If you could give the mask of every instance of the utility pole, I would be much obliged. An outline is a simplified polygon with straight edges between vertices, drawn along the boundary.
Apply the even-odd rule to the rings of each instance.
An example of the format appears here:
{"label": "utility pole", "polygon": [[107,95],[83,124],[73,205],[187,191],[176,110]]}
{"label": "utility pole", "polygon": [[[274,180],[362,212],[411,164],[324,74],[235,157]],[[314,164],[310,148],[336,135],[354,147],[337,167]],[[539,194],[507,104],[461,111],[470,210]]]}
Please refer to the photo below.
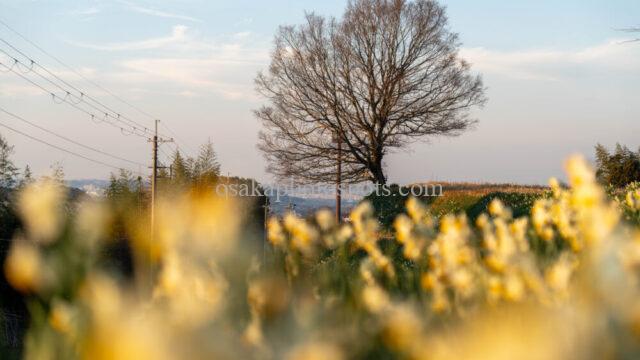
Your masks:
{"label": "utility pole", "polygon": [[265,195],[265,202],[263,206],[264,210],[264,223],[263,250],[263,264],[266,264],[266,254],[267,250],[268,234],[268,227],[269,205],[269,200],[268,196]]}
{"label": "utility pole", "polygon": [[338,224],[342,221],[341,212],[341,176],[342,168],[341,170],[342,164],[342,142],[338,134],[335,134],[334,140],[337,144],[337,162],[336,185],[336,220]]}
{"label": "utility pole", "polygon": [[159,120],[155,120],[155,128],[154,135],[152,139],[152,168],[151,191],[151,239],[154,240],[155,238],[155,206],[156,202],[157,182],[157,170],[158,162],[157,164],[158,144],[158,137],[157,132],[158,124]]}
{"label": "utility pole", "polygon": [[159,120],[155,120],[155,128],[153,137],[147,140],[152,143],[152,165],[150,168],[152,169],[151,182],[151,207],[150,212],[151,222],[149,250],[148,269],[147,279],[150,292],[153,287],[153,275],[154,271],[153,260],[153,245],[155,244],[156,234],[156,203],[158,190],[157,186],[158,174],[158,169],[165,167],[158,165],[158,144],[166,142],[172,142],[174,139],[161,139],[158,135],[158,126]]}
{"label": "utility pole", "polygon": [[160,139],[158,136],[158,124],[160,120],[155,120],[155,129],[153,138],[148,140],[153,143],[152,148],[152,160],[151,195],[151,240],[153,241],[155,238],[155,226],[157,187],[157,173],[158,169],[163,167],[158,166],[158,143],[172,142],[174,139]]}

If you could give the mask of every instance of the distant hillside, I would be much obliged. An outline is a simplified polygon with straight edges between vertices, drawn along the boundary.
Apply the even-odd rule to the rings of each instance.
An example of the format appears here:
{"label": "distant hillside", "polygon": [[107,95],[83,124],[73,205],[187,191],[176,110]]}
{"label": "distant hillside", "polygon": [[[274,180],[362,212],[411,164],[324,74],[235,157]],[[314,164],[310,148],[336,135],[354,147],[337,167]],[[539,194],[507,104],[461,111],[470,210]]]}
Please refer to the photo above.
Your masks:
{"label": "distant hillside", "polygon": [[68,186],[77,188],[81,188],[84,186],[88,185],[92,185],[99,188],[106,188],[109,184],[109,180],[97,179],[75,179],[71,180],[67,180],[66,182]]}
{"label": "distant hillside", "polygon": [[79,189],[91,196],[101,196],[104,194],[104,190],[109,186],[109,180],[93,179],[81,179],[79,180],[67,180],[66,183],[68,187]]}
{"label": "distant hillside", "polygon": [[[291,210],[300,216],[306,217],[314,213],[318,210],[324,208],[335,210],[335,198],[307,198],[284,195],[280,195],[279,200],[274,196],[270,198],[270,209],[271,213],[280,216]],[[342,213],[346,216],[359,201],[350,199],[342,199]]]}

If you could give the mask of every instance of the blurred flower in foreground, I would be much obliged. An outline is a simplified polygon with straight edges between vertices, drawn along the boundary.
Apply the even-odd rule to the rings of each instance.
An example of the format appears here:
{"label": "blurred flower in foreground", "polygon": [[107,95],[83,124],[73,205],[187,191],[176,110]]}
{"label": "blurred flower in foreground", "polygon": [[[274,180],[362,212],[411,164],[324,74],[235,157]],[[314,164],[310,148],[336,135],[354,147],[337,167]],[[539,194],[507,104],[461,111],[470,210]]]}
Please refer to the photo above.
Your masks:
{"label": "blurred flower in foreground", "polygon": [[345,358],[340,348],[330,343],[318,342],[312,342],[312,343],[300,345],[288,353],[285,360],[340,360]]}
{"label": "blurred flower in foreground", "polygon": [[25,240],[19,238],[14,240],[12,247],[4,264],[4,268],[7,279],[13,287],[23,292],[31,292],[39,290],[43,284],[44,274],[46,270],[43,264],[41,255],[37,247]]}
{"label": "blurred flower in foreground", "polygon": [[75,229],[77,232],[77,236],[83,239],[83,243],[89,247],[94,248],[97,242],[106,236],[111,220],[111,213],[106,205],[93,199],[84,199],[78,207],[78,214],[75,223]]}
{"label": "blurred flower in foreground", "polygon": [[114,281],[102,276],[96,276],[88,280],[82,291],[82,297],[91,312],[90,325],[83,344],[82,355],[84,359],[98,360],[125,359],[173,359],[172,353],[179,348],[171,340],[171,329],[162,319],[162,313],[155,312],[153,308],[145,308],[142,303],[137,303],[122,291]]}
{"label": "blurred flower in foreground", "polygon": [[65,218],[63,203],[65,196],[65,192],[63,186],[55,181],[47,180],[42,180],[27,186],[20,194],[18,204],[18,208],[23,220],[25,221],[28,234],[31,239],[39,242],[46,243],[53,241],[58,234]]}
{"label": "blurred flower in foreground", "polygon": [[49,319],[49,322],[53,329],[61,333],[67,334],[72,337],[75,338],[76,335],[73,322],[74,322],[77,315],[74,310],[70,304],[62,300],[57,300],[53,302],[51,311]]}
{"label": "blurred flower in foreground", "polygon": [[[31,322],[25,345],[25,358],[143,359],[208,358],[305,359],[386,358],[427,359],[503,359],[636,358],[640,351],[640,232],[633,221],[619,221],[636,203],[635,187],[616,195],[617,203],[596,183],[594,173],[583,158],[573,157],[567,164],[571,188],[562,188],[557,181],[550,181],[551,193],[542,195],[533,205],[530,217],[517,218],[504,202],[494,198],[472,224],[465,214],[432,215],[426,203],[412,197],[407,203],[407,213],[396,218],[392,232],[380,226],[370,203],[363,202],[350,214],[350,222],[340,223],[325,209],[306,219],[292,214],[268,220],[266,238],[273,249],[263,252],[261,237],[242,239],[246,210],[233,202],[199,193],[181,194],[159,200],[154,237],[144,208],[127,211],[110,203],[90,201],[71,203],[56,186],[45,183],[25,189],[19,206],[27,229],[14,239],[4,264],[7,281],[25,295]],[[123,242],[131,247],[132,274],[112,270],[109,245]],[[118,242],[100,241],[113,236]]]}
{"label": "blurred flower in foreground", "polygon": [[154,299],[162,304],[166,304],[169,308],[167,314],[172,317],[176,324],[182,326],[197,326],[210,321],[222,310],[225,302],[225,295],[228,288],[228,284],[212,261],[203,263],[184,258],[175,253],[171,253],[164,257],[157,285],[154,291]]}
{"label": "blurred flower in foreground", "polygon": [[589,344],[585,337],[593,334],[586,323],[561,311],[546,311],[534,306],[504,307],[500,311],[488,310],[467,319],[457,326],[443,331],[435,331],[426,335],[412,357],[416,359],[433,359],[438,360],[459,359],[528,360],[548,360],[574,358],[598,358],[606,352],[602,343],[599,352],[592,352]]}

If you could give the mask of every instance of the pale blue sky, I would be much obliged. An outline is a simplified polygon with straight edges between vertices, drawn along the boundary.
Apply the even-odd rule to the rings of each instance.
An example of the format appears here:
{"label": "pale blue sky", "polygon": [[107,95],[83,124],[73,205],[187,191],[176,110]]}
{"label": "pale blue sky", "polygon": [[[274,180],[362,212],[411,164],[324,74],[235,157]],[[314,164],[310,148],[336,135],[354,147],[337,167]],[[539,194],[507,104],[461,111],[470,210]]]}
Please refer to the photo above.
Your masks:
{"label": "pale blue sky", "polygon": [[[541,183],[562,172],[562,159],[576,151],[591,156],[595,142],[611,145],[617,141],[636,148],[640,145],[640,100],[640,43],[621,43],[632,35],[614,29],[640,25],[640,1],[630,0],[499,1],[445,0],[452,29],[459,33],[464,46],[460,54],[473,64],[473,70],[484,75],[489,101],[486,107],[473,113],[481,121],[476,129],[454,139],[437,139],[414,145],[408,152],[395,153],[387,158],[390,180],[400,182],[435,180]],[[219,154],[224,172],[267,180],[263,160],[255,146],[260,126],[250,111],[263,103],[252,88],[256,72],[267,67],[272,36],[278,25],[300,23],[306,9],[327,15],[340,15],[347,1],[215,1],[193,0],[167,1],[36,1],[0,0],[0,18],[88,77],[163,120],[184,141],[197,145],[211,137]],[[0,106],[50,129],[109,152],[143,163],[150,159],[150,146],[142,138],[122,137],[117,129],[92,123],[86,116],[64,105],[55,105],[49,98],[14,75],[0,74]],[[62,161],[69,178],[105,178],[111,170],[53,150],[0,129],[16,148],[18,165],[30,164],[36,173],[46,173],[51,162]],[[0,36],[58,73],[62,77],[139,122],[151,124],[150,120],[78,79],[0,25]],[[67,144],[1,114],[0,122],[105,161],[112,161]]]}

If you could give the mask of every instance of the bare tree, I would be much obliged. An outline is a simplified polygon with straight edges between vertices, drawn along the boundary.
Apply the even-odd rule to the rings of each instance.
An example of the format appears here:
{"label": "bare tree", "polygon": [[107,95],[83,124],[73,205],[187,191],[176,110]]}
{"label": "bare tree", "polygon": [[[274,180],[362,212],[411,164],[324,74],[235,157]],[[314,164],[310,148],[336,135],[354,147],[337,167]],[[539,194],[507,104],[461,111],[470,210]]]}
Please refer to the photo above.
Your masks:
{"label": "bare tree", "polygon": [[257,89],[271,103],[254,112],[264,125],[259,146],[269,163],[268,170],[279,177],[292,176],[305,182],[332,182],[335,178],[337,139],[343,146],[343,180],[349,182],[369,180],[382,185],[387,180],[383,167],[384,156],[392,149],[403,148],[413,141],[436,135],[458,135],[476,122],[469,117],[469,109],[485,102],[481,77],[470,75],[470,66],[458,57],[459,37],[449,30],[444,7],[432,0],[351,0],[341,20],[307,14],[305,23],[298,26],[281,26],[275,37],[275,47],[268,72],[259,74],[256,79]]}

